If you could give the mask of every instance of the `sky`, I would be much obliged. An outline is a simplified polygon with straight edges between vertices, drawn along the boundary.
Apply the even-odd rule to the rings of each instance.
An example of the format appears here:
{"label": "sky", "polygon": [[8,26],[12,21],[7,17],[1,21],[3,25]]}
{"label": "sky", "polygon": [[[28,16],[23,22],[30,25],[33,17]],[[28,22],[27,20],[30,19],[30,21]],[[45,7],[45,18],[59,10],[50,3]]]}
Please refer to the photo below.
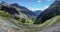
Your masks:
{"label": "sky", "polygon": [[48,8],[55,0],[4,0],[0,0],[0,4],[2,1],[4,1],[10,4],[17,3],[21,6],[25,6],[27,8],[32,11],[41,10],[43,11],[44,10]]}

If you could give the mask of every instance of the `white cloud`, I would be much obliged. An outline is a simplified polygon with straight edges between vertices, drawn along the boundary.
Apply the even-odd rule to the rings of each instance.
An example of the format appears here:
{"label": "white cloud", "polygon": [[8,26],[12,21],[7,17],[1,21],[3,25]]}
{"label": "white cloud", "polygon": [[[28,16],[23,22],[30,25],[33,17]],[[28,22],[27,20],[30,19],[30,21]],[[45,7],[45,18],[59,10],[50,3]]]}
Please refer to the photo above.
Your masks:
{"label": "white cloud", "polygon": [[38,10],[42,10],[44,9],[38,8],[34,8],[30,7],[27,9],[34,11]]}
{"label": "white cloud", "polygon": [[50,6],[46,6],[44,7],[42,8],[44,9],[38,8],[29,7],[28,9],[32,11],[41,10],[43,11],[49,7]]}
{"label": "white cloud", "polygon": [[44,9],[48,8],[50,6],[45,6]]}
{"label": "white cloud", "polygon": [[40,0],[36,1],[39,2],[43,2]]}

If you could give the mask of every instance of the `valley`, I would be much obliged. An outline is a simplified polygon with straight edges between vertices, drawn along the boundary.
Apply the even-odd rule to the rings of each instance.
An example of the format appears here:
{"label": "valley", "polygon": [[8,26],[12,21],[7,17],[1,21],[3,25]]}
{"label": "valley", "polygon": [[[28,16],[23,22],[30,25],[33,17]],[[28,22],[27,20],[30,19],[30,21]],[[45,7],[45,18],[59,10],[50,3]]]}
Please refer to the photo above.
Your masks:
{"label": "valley", "polygon": [[0,32],[60,32],[60,1],[57,1],[57,0],[53,2],[46,10],[42,11],[38,10],[38,11],[33,12],[25,7],[23,6],[18,5],[17,3],[9,4],[8,4],[5,2],[0,3]]}

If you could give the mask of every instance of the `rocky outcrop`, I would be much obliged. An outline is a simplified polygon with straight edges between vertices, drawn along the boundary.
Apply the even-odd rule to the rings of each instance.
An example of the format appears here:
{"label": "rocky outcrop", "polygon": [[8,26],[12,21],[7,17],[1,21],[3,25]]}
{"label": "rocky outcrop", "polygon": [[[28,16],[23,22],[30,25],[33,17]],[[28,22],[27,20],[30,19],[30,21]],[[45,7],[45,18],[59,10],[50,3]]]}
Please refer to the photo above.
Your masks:
{"label": "rocky outcrop", "polygon": [[9,13],[14,15],[15,14],[19,14],[19,13],[15,8],[8,6],[3,6],[2,5],[1,10],[8,12],[9,12]]}
{"label": "rocky outcrop", "polygon": [[15,14],[19,14],[20,13],[16,10],[17,9],[9,5],[5,2],[2,2],[0,5],[0,10],[2,10],[8,12],[13,15]]}

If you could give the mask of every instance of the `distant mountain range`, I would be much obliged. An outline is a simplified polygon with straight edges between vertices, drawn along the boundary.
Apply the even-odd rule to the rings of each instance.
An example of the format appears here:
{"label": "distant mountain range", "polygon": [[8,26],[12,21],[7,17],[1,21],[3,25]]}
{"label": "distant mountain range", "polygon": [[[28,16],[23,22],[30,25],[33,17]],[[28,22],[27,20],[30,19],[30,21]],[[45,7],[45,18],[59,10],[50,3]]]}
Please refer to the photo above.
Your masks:
{"label": "distant mountain range", "polygon": [[51,5],[49,6],[51,7],[49,7],[37,17],[37,21],[36,22],[37,24],[42,23],[46,22],[45,21],[50,19],[55,16],[60,15],[60,1],[57,1],[57,0]]}
{"label": "distant mountain range", "polygon": [[[21,15],[21,17],[35,17],[37,15],[25,7],[27,7],[21,6],[16,3],[13,4],[7,4],[6,2],[3,2],[0,4],[0,10],[6,11],[6,12],[8,12],[13,15],[12,15],[17,16],[17,15]],[[20,17],[20,16],[19,17]]]}
{"label": "distant mountain range", "polygon": [[34,12],[37,16],[43,12],[44,11],[38,10],[34,11]]}

